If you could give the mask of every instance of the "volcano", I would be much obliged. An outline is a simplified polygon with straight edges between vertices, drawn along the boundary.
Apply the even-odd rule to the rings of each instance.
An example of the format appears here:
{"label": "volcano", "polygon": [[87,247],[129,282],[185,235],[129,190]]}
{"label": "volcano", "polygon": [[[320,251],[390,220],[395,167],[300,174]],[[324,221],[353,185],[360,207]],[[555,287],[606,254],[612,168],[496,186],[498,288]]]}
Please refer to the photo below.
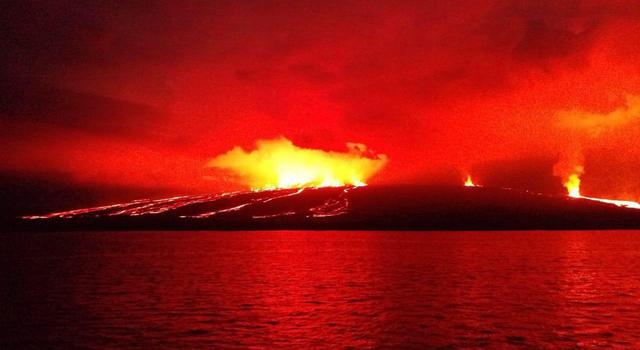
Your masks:
{"label": "volcano", "polygon": [[14,229],[39,231],[62,230],[257,230],[286,229],[339,230],[521,230],[544,229],[621,229],[640,228],[640,210],[578,198],[546,195],[519,190],[484,187],[394,185],[390,186],[335,187],[268,190],[180,196],[158,199],[144,199],[106,206],[22,217],[12,223]]}

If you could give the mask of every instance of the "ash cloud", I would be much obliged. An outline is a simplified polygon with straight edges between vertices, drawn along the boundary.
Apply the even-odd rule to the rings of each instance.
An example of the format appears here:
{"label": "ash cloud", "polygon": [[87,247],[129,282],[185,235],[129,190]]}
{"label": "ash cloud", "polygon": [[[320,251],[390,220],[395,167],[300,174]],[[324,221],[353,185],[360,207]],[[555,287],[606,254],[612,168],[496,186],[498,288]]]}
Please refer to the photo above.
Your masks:
{"label": "ash cloud", "polygon": [[625,99],[625,105],[617,108],[609,112],[602,113],[592,112],[576,109],[564,111],[560,111],[557,116],[558,118],[558,127],[584,133],[591,137],[605,136],[606,132],[613,132],[618,128],[624,127],[631,123],[637,123],[640,119],[640,96],[627,95]]}

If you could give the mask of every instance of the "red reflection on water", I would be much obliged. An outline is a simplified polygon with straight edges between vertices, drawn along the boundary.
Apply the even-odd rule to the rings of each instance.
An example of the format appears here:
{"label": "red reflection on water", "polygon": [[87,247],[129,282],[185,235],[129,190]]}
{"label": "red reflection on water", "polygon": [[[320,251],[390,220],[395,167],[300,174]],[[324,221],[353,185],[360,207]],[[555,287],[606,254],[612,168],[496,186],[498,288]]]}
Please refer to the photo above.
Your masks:
{"label": "red reflection on water", "polygon": [[639,299],[640,233],[630,232],[301,232],[271,232],[69,233],[13,237],[2,243],[2,255],[10,267],[7,297],[2,301],[9,323],[0,338],[5,348],[44,347],[104,347],[109,348],[272,347],[308,348],[313,347],[497,347],[560,348],[603,346],[627,348],[640,345]]}

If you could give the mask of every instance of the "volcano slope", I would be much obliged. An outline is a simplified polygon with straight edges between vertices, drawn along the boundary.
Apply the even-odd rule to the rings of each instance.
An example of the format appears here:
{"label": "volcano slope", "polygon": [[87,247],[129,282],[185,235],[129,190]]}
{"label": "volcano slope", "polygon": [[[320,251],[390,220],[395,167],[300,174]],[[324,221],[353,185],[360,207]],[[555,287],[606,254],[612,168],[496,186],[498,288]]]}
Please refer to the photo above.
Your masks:
{"label": "volcano slope", "polygon": [[18,218],[9,224],[10,231],[113,230],[288,230],[300,229],[323,230],[524,230],[547,229],[623,229],[640,228],[640,210],[582,199],[538,194],[525,191],[484,187],[397,186],[338,187],[270,190],[251,192],[236,192],[211,195],[192,195],[158,199],[146,199],[106,206]]}

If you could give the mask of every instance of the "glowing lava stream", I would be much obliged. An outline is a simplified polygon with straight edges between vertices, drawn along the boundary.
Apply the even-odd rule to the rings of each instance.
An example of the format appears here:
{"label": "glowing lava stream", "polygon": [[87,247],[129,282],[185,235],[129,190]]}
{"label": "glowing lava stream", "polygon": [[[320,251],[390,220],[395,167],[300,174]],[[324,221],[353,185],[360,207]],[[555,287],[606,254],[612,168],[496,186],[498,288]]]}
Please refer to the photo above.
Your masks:
{"label": "glowing lava stream", "polygon": [[[305,198],[308,188],[286,189],[255,192],[248,191],[230,192],[208,195],[193,195],[181,196],[159,199],[141,199],[126,203],[58,212],[42,215],[23,216],[20,218],[28,220],[90,218],[102,218],[118,216],[130,217],[161,215],[179,210],[183,212],[177,216],[182,219],[205,219],[224,214],[243,211],[253,219],[266,219],[296,215],[308,218],[320,218],[333,217],[346,214],[350,211],[350,204],[346,194],[361,187],[355,186],[346,186],[328,192],[324,192],[327,196],[322,203],[308,202]],[[288,197],[299,205],[292,208],[286,206],[282,208],[284,198],[289,201]],[[263,206],[274,201],[280,201],[272,207]]]}
{"label": "glowing lava stream", "polygon": [[581,181],[578,174],[572,174],[564,184],[568,192],[569,197],[576,198],[580,198],[595,201],[611,204],[621,207],[631,208],[636,209],[640,209],[640,203],[632,201],[618,200],[597,198],[593,197],[589,197],[581,195],[580,190],[580,185]]}

